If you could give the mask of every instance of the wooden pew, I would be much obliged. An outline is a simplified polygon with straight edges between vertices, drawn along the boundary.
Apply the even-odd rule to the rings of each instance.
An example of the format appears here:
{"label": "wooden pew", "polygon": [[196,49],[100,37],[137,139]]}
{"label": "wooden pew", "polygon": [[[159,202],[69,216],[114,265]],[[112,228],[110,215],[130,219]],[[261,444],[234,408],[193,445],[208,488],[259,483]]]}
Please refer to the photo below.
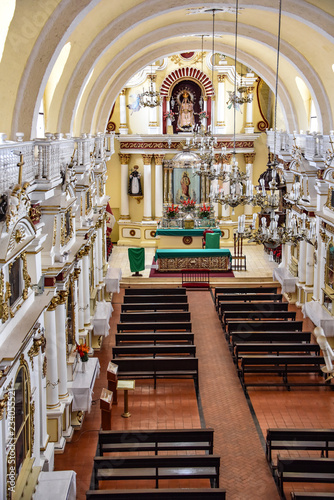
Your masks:
{"label": "wooden pew", "polygon": [[157,295],[154,294],[150,295],[125,295],[123,298],[123,304],[144,303],[171,303],[175,302],[176,303],[187,303],[188,299],[187,295]]}
{"label": "wooden pew", "polygon": [[334,459],[326,458],[284,458],[278,457],[276,475],[278,486],[282,497],[284,498],[284,486],[285,482],[300,482],[307,483],[305,482],[318,483],[334,483]]}
{"label": "wooden pew", "polygon": [[267,285],[251,287],[246,286],[238,285],[234,287],[215,287],[215,303],[218,295],[239,294],[277,294],[278,286],[265,286]]}
{"label": "wooden pew", "polygon": [[239,294],[241,295],[232,294],[221,295],[221,294],[217,296],[216,306],[216,310],[218,311],[220,302],[235,302],[236,300],[240,302],[282,302],[283,294],[268,294],[264,295],[252,294]]}
{"label": "wooden pew", "polygon": [[292,428],[268,428],[266,436],[266,457],[269,464],[272,464],[272,450],[309,450],[321,452],[321,456],[328,458],[328,451],[334,451],[334,429]]}
{"label": "wooden pew", "polygon": [[198,358],[194,357],[180,357],[158,358],[160,357],[151,358],[131,357],[127,358],[123,357],[117,359],[118,371],[118,379],[154,379],[154,388],[156,388],[156,380],[159,378],[167,378],[171,379],[178,378],[193,378],[194,380],[196,391],[198,390]]}
{"label": "wooden pew", "polygon": [[125,332],[148,331],[156,332],[161,331],[181,331],[192,332],[192,323],[188,321],[169,321],[159,322],[155,321],[151,322],[145,321],[147,322],[127,322],[117,324],[117,332]]}
{"label": "wooden pew", "polygon": [[281,320],[275,321],[276,320],[267,321],[264,320],[260,321],[255,321],[229,320],[227,326],[227,331],[229,335],[235,332],[253,332],[257,331],[276,332],[280,331],[285,332],[302,331],[303,325],[303,321],[287,321]]}
{"label": "wooden pew", "polygon": [[160,489],[150,489],[140,490],[134,489],[128,490],[113,490],[109,489],[105,490],[90,490],[86,492],[86,500],[164,500],[226,500],[226,494],[225,490],[218,488],[186,488],[188,489],[180,488],[176,489],[174,488]]}
{"label": "wooden pew", "polygon": [[270,320],[295,321],[296,317],[296,312],[292,311],[225,311],[222,322],[223,327],[226,328],[230,321],[237,319],[245,321],[260,321],[264,320],[268,321]]}
{"label": "wooden pew", "polygon": [[219,302],[219,318],[221,319],[226,311],[288,311],[289,302],[242,302],[236,301],[234,302]]}
{"label": "wooden pew", "polygon": [[125,288],[124,291],[125,295],[186,295],[186,291],[184,288],[180,287],[181,288],[176,287],[174,288]]}
{"label": "wooden pew", "polygon": [[133,480],[154,480],[157,488],[159,487],[159,480],[168,479],[201,479],[206,478],[212,481],[215,487],[219,488],[219,479],[220,457],[216,455],[170,455],[166,456],[162,455],[146,456],[123,456],[111,458],[105,456],[94,458],[92,481],[95,489],[99,489],[99,481],[112,480],[124,480],[128,481]]}
{"label": "wooden pew", "polygon": [[117,359],[123,356],[127,357],[134,356],[138,356],[142,357],[147,356],[158,357],[167,356],[189,356],[196,357],[196,346],[187,344],[179,345],[176,344],[172,345],[158,345],[160,346],[155,345],[135,346],[136,345],[126,346],[113,346],[112,351],[113,358],[117,364]]}
{"label": "wooden pew", "polygon": [[176,302],[168,303],[169,302],[163,303],[159,303],[153,302],[155,303],[139,303],[125,304],[121,304],[121,312],[142,311],[157,311],[168,310],[166,311],[176,310],[189,311],[189,303],[180,303]]}
{"label": "wooden pew", "polygon": [[[311,386],[328,385],[328,383],[312,382],[294,382],[292,383],[288,381],[288,375],[292,374],[307,375],[311,373],[317,373],[322,376],[321,367],[325,362],[323,356],[301,355],[243,355],[241,359],[240,369],[238,370],[240,379],[243,387],[256,386],[286,386],[288,389],[292,386]],[[267,380],[264,382],[245,382],[245,376],[250,374],[267,375],[277,375],[282,376],[282,382],[270,382]]]}
{"label": "wooden pew", "polygon": [[330,499],[334,500],[334,492],[317,492],[311,491],[313,492],[291,492],[291,500],[328,500]]}
{"label": "wooden pew", "polygon": [[124,345],[130,343],[151,343],[155,345],[159,343],[165,345],[166,343],[171,344],[177,343],[178,344],[183,343],[190,344],[194,344],[194,333],[190,332],[154,332],[150,332],[128,333],[119,333],[115,335],[115,340],[116,346],[120,345]]}
{"label": "wooden pew", "polygon": [[140,322],[166,322],[170,321],[177,322],[190,322],[191,316],[190,312],[179,311],[147,312],[136,312],[120,313],[120,323]]}
{"label": "wooden pew", "polygon": [[299,342],[310,343],[312,336],[312,332],[270,332],[264,331],[262,332],[234,332],[230,334],[229,339],[230,344],[230,348],[233,352],[235,347],[240,343],[265,342],[271,343],[274,342],[290,343]]}
{"label": "wooden pew", "polygon": [[157,455],[159,452],[184,451],[204,451],[213,454],[213,449],[214,429],[210,428],[200,428],[198,429],[152,429],[116,431],[118,430],[100,430],[98,437],[98,445],[97,452],[98,456],[102,456],[106,453],[144,452],[153,452]]}
{"label": "wooden pew", "polygon": [[234,360],[238,366],[239,359],[245,354],[254,354],[258,353],[274,354],[289,353],[294,354],[299,353],[320,355],[320,348],[318,344],[302,343],[303,342],[293,343],[265,342],[248,342],[244,343],[236,343],[234,350]]}

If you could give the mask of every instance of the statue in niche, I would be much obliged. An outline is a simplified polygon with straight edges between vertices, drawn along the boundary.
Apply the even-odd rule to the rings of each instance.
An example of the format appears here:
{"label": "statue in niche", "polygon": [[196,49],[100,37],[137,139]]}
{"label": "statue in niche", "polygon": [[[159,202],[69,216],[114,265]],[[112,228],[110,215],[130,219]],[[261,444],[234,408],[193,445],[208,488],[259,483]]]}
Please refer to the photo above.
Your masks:
{"label": "statue in niche", "polygon": [[181,95],[178,99],[179,105],[179,114],[177,122],[177,126],[179,130],[183,131],[187,131],[192,130],[195,124],[194,109],[192,100],[190,94],[187,90],[184,90]]}
{"label": "statue in niche", "polygon": [[142,196],[143,192],[142,194],[141,179],[140,181],[141,176],[138,165],[135,165],[132,172],[130,173],[129,180],[128,194],[134,196]]}

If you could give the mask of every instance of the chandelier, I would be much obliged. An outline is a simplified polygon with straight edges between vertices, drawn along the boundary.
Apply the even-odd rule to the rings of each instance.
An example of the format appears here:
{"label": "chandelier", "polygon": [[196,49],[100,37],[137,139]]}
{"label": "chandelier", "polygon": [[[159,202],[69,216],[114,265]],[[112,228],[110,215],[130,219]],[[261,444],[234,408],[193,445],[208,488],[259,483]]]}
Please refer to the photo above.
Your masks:
{"label": "chandelier", "polygon": [[246,85],[244,85],[241,76],[241,84],[238,88],[236,83],[237,79],[237,54],[238,32],[238,0],[236,0],[236,10],[235,33],[235,54],[234,59],[235,63],[234,70],[235,72],[234,89],[233,91],[228,91],[229,97],[228,101],[226,103],[229,110],[232,106],[235,109],[240,110],[240,105],[247,103],[251,103],[253,99],[252,89]]}
{"label": "chandelier", "polygon": [[155,79],[156,75],[152,73],[152,65],[151,68],[151,74],[147,75],[150,80],[150,85],[149,90],[144,91],[143,87],[143,91],[140,95],[139,93],[139,102],[140,106],[153,108],[161,105],[161,97],[160,92],[155,91],[154,89],[153,82]]}

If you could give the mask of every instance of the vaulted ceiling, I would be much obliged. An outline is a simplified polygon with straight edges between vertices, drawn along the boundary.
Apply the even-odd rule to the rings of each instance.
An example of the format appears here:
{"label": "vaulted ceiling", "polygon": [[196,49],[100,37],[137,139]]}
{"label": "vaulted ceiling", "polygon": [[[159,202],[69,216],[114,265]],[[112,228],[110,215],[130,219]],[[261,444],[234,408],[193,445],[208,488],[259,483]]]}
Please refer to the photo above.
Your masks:
{"label": "vaulted ceiling", "polygon": [[[193,50],[201,50],[201,34],[212,34],[212,13],[203,9],[223,9],[215,13],[215,50],[234,57],[235,31],[235,1],[214,2],[207,0],[121,0],[2,0],[0,4],[0,33],[8,33],[6,39],[0,39],[0,97],[0,130],[12,138],[20,131],[33,138],[41,101],[47,88],[49,105],[45,112],[53,128],[52,132],[93,133],[104,130],[113,104],[126,82],[137,72],[152,61],[176,53]],[[320,131],[326,134],[333,129],[334,93],[334,0],[282,0],[279,100],[288,131],[303,129],[305,110],[305,92],[309,94],[315,105]],[[274,90],[275,84],[279,0],[239,0],[238,45],[238,60],[252,69]],[[204,37],[204,49],[209,50],[212,44],[211,37]]]}

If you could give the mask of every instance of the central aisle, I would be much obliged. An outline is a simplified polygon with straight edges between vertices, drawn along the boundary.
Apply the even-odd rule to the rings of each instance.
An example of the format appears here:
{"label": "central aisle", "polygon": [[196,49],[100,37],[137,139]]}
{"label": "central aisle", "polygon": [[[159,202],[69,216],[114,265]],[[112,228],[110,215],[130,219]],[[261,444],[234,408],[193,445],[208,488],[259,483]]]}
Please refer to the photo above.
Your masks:
{"label": "central aisle", "polygon": [[250,411],[233,363],[210,292],[201,292],[193,290],[187,292],[196,347],[199,360],[199,379],[200,395],[204,414],[205,426],[215,428],[214,441],[214,453],[221,456],[221,485],[226,491],[228,500],[269,500],[279,499],[279,495],[265,458],[265,453],[263,449]]}

